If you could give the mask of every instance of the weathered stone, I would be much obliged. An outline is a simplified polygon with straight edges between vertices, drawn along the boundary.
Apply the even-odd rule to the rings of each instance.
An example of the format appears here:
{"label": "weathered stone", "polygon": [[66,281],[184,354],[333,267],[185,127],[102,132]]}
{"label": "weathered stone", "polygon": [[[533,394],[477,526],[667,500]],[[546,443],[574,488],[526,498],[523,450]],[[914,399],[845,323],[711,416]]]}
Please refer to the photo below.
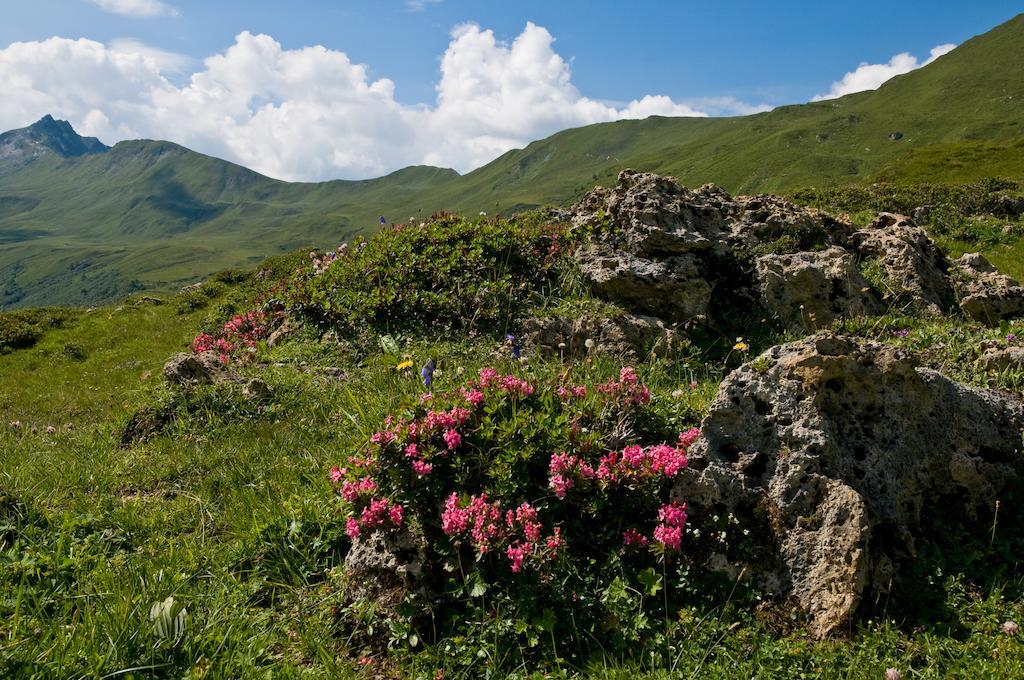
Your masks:
{"label": "weathered stone", "polygon": [[851,620],[861,603],[884,591],[915,555],[917,542],[927,540],[925,519],[936,515],[972,517],[991,511],[998,495],[1021,471],[1020,434],[1024,424],[1024,403],[1008,395],[962,386],[933,371],[916,368],[908,355],[895,348],[822,333],[771,350],[735,371],[723,382],[691,450],[691,466],[673,492],[692,505],[694,516],[731,511],[757,529],[760,516],[767,516],[769,527],[757,531],[764,553],[747,565],[749,574],[781,598],[792,597],[807,614],[810,628],[818,637],[834,633]]}
{"label": "weathered stone", "polygon": [[248,398],[257,401],[267,401],[273,397],[273,390],[269,384],[263,380],[258,378],[251,378],[243,388],[243,395]]}
{"label": "weathered stone", "polygon": [[1018,317],[1024,315],[1024,288],[1015,280],[1000,273],[980,253],[970,253],[964,255],[954,263],[954,285],[960,301],[960,308],[967,317],[991,325],[997,325],[1000,320]]}
{"label": "weathered stone", "polygon": [[841,248],[833,247],[823,251],[798,253],[787,255],[765,255],[755,260],[755,275],[762,303],[766,309],[792,330],[804,331],[828,326],[836,319],[884,313],[884,307],[858,269],[852,256]]}
{"label": "weathered stone", "polygon": [[601,298],[622,304],[632,311],[654,315],[671,322],[680,322],[706,314],[711,296],[711,287],[702,275],[696,258],[691,255],[679,255],[660,260],[646,259],[625,251],[616,251],[600,246],[590,246],[579,251],[576,256],[584,279],[592,291]]}
{"label": "weathered stone", "polygon": [[1024,347],[1018,346],[1012,346],[1008,347],[994,347],[986,349],[980,357],[978,362],[983,370],[1001,372],[1010,369],[1019,369],[1024,368]]}
{"label": "weathered stone", "polygon": [[395,531],[374,531],[363,534],[353,540],[352,546],[345,558],[346,577],[350,586],[349,595],[355,599],[370,598],[387,605],[398,605],[407,592],[420,588],[424,572],[425,552],[422,541],[406,529]]}
{"label": "weathered stone", "polygon": [[897,294],[907,296],[924,310],[933,313],[940,313],[949,308],[953,298],[953,292],[947,277],[949,262],[928,235],[908,217],[891,213],[879,213],[878,217],[867,227],[856,232],[851,239],[861,259],[878,259],[881,263],[888,281]]}
{"label": "weathered stone", "polygon": [[206,384],[237,379],[234,373],[220,361],[217,353],[213,351],[207,351],[199,354],[179,353],[174,355],[164,364],[163,371],[164,378],[173,384]]}
{"label": "weathered stone", "polygon": [[615,317],[587,314],[577,318],[561,316],[528,319],[523,324],[523,337],[527,345],[534,347],[546,354],[555,354],[570,357],[582,356],[590,352],[636,357],[652,351],[660,355],[667,355],[680,342],[677,333],[655,317],[627,314]]}

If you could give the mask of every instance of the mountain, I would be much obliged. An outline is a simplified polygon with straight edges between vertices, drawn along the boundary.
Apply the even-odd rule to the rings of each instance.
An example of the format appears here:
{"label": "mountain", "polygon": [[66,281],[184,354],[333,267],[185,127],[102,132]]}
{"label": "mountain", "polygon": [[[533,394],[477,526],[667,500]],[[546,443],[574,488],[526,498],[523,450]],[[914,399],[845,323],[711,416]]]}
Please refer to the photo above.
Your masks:
{"label": "mountain", "polygon": [[68,158],[105,152],[110,149],[95,137],[80,137],[67,121],[55,120],[51,115],[47,115],[31,126],[0,134],[0,175],[8,174],[41,157],[54,156],[61,158]]}
{"label": "mountain", "polygon": [[439,210],[503,213],[544,205],[569,203],[595,184],[608,184],[623,166],[675,175],[688,186],[714,182],[733,192],[786,191],[801,187],[888,180],[968,181],[992,175],[1024,179],[1024,17],[1018,16],[915,71],[892,79],[878,89],[826,101],[784,107],[751,116],[727,118],[652,118],[593,125],[561,132],[509,153],[464,176],[443,168],[411,167],[375,180],[288,184],[164,141],[128,141],[109,148],[94,139],[78,137],[67,123],[47,117],[30,127],[0,135],[0,308],[49,304],[84,304],[111,299],[137,289],[165,289],[204,277],[219,269],[254,263],[269,255],[300,247],[329,246],[375,228],[382,214],[397,221]]}

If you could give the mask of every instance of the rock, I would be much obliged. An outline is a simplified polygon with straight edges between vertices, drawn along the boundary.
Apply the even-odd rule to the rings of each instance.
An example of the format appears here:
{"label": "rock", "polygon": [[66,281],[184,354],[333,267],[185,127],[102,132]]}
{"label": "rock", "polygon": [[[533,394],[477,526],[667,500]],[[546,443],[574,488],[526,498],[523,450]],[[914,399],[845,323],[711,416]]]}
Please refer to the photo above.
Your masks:
{"label": "rock", "polygon": [[887,138],[891,141],[897,141],[903,138],[903,133],[898,131],[893,131],[888,134]]}
{"label": "rock", "polygon": [[1012,346],[1008,347],[994,347],[986,349],[979,358],[978,362],[983,370],[1001,372],[1010,369],[1021,369],[1024,365],[1024,347],[1018,346]]}
{"label": "rock", "polygon": [[266,340],[267,347],[272,347],[278,344],[287,337],[292,334],[297,330],[297,327],[293,325],[290,318],[286,318],[283,323],[270,333]]}
{"label": "rock", "polygon": [[895,348],[824,333],[774,348],[730,374],[722,384],[691,450],[690,466],[673,492],[693,506],[693,518],[732,511],[759,536],[759,554],[746,563],[750,575],[781,599],[792,598],[807,615],[810,629],[817,637],[832,634],[848,624],[860,605],[884,593],[916,554],[917,544],[929,541],[927,520],[933,517],[972,517],[992,512],[996,498],[1021,471],[1020,451],[1024,404],[1015,397],[961,385],[933,371],[917,368],[907,354]]}
{"label": "rock", "polygon": [[355,538],[345,559],[346,577],[350,586],[349,595],[356,599],[370,598],[390,607],[399,604],[407,592],[421,588],[425,559],[425,549],[420,540],[406,529],[395,531],[374,531]]}
{"label": "rock", "polygon": [[1015,280],[1000,273],[980,253],[970,253],[962,256],[954,264],[954,284],[959,300],[959,307],[967,317],[991,325],[997,325],[1000,320],[1018,317],[1024,315],[1024,288]]}
{"label": "rock", "polygon": [[183,294],[196,292],[200,291],[203,285],[203,282],[198,282],[186,285],[180,288],[179,293],[183,293]]}
{"label": "rock", "polygon": [[257,401],[267,401],[273,397],[273,390],[268,383],[261,379],[257,378],[251,378],[243,388],[243,395],[248,398]]}
{"label": "rock", "polygon": [[562,316],[528,319],[523,324],[523,338],[527,345],[532,346],[546,354],[576,357],[592,352],[612,354],[631,357],[644,356],[651,350],[662,356],[669,353],[681,341],[677,333],[655,317],[629,314],[613,317],[587,314],[575,319]]}
{"label": "rock", "polygon": [[163,368],[163,374],[166,380],[175,384],[207,384],[238,379],[233,372],[219,360],[218,354],[213,351],[207,351],[199,354],[181,353],[173,355],[165,364]]}
{"label": "rock", "polygon": [[1024,214],[1024,198],[1015,197],[1007,195],[1000,195],[996,200],[992,210],[992,214],[1003,217],[1012,218],[1017,218]]}
{"label": "rock", "polygon": [[632,311],[654,315],[670,322],[680,322],[706,314],[711,297],[711,287],[700,271],[698,261],[691,255],[679,255],[660,260],[647,259],[625,251],[616,251],[600,246],[590,246],[581,249],[576,255],[584,280],[592,291],[601,298],[621,304]]}
{"label": "rock", "polygon": [[841,248],[833,247],[823,251],[798,253],[787,255],[764,255],[755,261],[755,275],[762,302],[767,311],[776,316],[791,330],[803,331],[829,326],[837,317],[850,318],[858,316],[883,314],[885,310],[880,301],[856,266],[853,256]]}
{"label": "rock", "polygon": [[938,314],[949,308],[953,298],[952,289],[947,277],[949,262],[928,235],[908,217],[891,213],[879,213],[878,217],[867,227],[854,233],[852,241],[861,259],[878,259],[881,263],[887,278],[897,294],[905,295],[925,311]]}

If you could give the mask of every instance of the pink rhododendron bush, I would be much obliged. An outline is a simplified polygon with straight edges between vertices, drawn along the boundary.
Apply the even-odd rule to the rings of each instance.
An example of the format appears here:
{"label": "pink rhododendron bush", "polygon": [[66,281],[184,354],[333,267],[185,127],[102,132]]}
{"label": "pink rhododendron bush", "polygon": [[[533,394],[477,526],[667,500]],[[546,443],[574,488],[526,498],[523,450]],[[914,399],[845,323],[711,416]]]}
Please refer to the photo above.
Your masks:
{"label": "pink rhododendron bush", "polygon": [[668,497],[673,481],[687,466],[687,449],[698,436],[697,429],[673,430],[650,404],[651,395],[632,368],[626,367],[612,380],[586,385],[561,380],[542,384],[487,368],[455,389],[424,394],[405,410],[391,414],[366,443],[331,470],[348,536],[355,541],[368,541],[376,534],[413,536],[422,547],[422,565],[407,582],[406,599],[390,626],[420,638],[481,634],[482,625],[508,645],[526,648],[557,638],[578,649],[594,651],[599,644],[624,648],[663,633],[687,589],[685,583],[700,532],[691,532],[685,500]]}

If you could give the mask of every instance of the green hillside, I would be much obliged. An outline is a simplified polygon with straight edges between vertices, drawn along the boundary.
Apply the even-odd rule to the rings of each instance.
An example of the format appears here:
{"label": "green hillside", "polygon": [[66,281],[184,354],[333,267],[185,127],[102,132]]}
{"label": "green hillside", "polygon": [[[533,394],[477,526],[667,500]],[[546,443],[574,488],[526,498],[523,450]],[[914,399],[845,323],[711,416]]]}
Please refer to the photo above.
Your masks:
{"label": "green hillside", "polygon": [[1024,178],[1024,77],[1024,15],[1020,15],[918,70],[890,80],[878,90],[736,118],[658,118],[602,124],[568,130],[510,152],[466,176],[437,168],[410,167],[379,179],[310,184],[281,182],[166,142],[132,141],[74,156],[53,152],[7,167],[0,153],[0,308],[55,304],[84,304],[113,299],[134,290],[172,288],[227,267],[245,266],[275,253],[306,246],[328,246],[375,228],[382,213],[395,221],[437,210],[507,212],[548,204],[567,204],[597,183],[609,183],[623,166],[675,175],[688,186],[715,182],[734,192],[786,192],[800,187],[841,185],[872,180],[963,182],[989,177]]}

